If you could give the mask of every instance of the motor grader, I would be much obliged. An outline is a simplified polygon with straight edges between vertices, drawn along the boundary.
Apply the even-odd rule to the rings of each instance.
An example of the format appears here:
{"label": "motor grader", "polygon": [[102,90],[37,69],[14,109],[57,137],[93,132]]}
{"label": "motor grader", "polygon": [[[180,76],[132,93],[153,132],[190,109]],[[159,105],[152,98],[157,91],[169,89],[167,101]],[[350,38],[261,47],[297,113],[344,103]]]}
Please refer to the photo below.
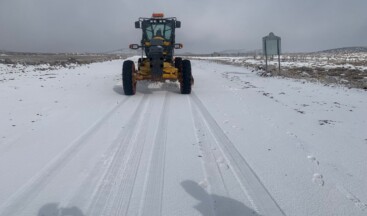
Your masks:
{"label": "motor grader", "polygon": [[181,27],[181,22],[176,19],[175,17],[165,18],[163,13],[153,13],[152,18],[139,18],[139,20],[135,22],[135,28],[142,29],[142,39],[140,44],[130,44],[129,49],[142,49],[142,55],[137,64],[137,70],[133,61],[129,60],[124,61],[122,71],[123,87],[125,95],[135,95],[136,89],[137,81],[141,80],[160,81],[164,82],[167,80],[174,81],[178,81],[180,85],[180,92],[183,94],[191,94],[191,87],[194,81],[191,70],[191,62],[178,57],[174,57],[174,49],[181,49],[183,46],[179,43],[175,43],[175,29]]}

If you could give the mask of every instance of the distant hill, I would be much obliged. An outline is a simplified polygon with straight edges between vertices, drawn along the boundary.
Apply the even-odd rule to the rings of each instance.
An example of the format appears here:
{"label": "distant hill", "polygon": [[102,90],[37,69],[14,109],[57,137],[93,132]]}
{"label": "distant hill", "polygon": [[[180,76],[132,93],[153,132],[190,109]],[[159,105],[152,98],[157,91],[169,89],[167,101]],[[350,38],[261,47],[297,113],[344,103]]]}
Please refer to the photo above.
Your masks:
{"label": "distant hill", "polygon": [[217,53],[226,54],[231,54],[244,53],[248,51],[249,50],[243,49],[235,49],[231,50],[224,50]]}
{"label": "distant hill", "polygon": [[[312,53],[323,54],[341,54],[360,53],[367,53],[367,47],[360,46],[362,47],[349,47],[337,48],[333,49],[325,50],[314,52],[310,52],[312,55]],[[241,49],[234,49],[232,50],[226,50],[213,53],[215,55],[223,55],[225,56],[230,55],[235,55],[233,56],[240,55],[253,55],[257,54],[258,55],[262,55],[262,49],[251,50]],[[303,53],[306,54],[308,53]]]}
{"label": "distant hill", "polygon": [[253,50],[241,49],[233,49],[231,50],[225,50],[213,53],[215,54],[224,55],[248,55],[261,54],[262,52],[262,50],[260,49]]}
{"label": "distant hill", "polygon": [[315,52],[317,53],[334,54],[345,54],[356,53],[367,52],[367,47],[346,47],[342,48],[339,48],[326,50]]}

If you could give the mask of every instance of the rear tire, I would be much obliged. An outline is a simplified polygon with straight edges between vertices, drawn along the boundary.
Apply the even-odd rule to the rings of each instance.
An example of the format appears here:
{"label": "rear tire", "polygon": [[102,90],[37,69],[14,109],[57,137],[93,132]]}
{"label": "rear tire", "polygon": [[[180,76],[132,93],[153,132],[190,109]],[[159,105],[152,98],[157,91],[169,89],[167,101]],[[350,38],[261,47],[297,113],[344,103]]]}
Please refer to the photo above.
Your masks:
{"label": "rear tire", "polygon": [[188,60],[183,60],[182,63],[182,77],[180,85],[180,89],[182,94],[190,94],[191,92],[191,82],[192,78],[191,67],[191,62]]}
{"label": "rear tire", "polygon": [[123,83],[123,87],[125,95],[134,95],[136,91],[136,82],[134,79],[135,67],[134,62],[130,60],[126,60],[123,64],[122,75]]}

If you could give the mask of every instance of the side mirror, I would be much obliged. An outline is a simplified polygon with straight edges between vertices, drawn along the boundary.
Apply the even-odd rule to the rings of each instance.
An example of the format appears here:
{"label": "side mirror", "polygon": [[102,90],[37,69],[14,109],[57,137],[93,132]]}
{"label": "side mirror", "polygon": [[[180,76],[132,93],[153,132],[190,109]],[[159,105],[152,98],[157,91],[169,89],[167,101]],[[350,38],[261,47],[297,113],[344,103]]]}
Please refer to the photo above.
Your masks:
{"label": "side mirror", "polygon": [[131,49],[138,49],[141,47],[137,44],[130,44],[129,47]]}
{"label": "side mirror", "polygon": [[140,21],[136,21],[135,24],[135,28],[141,28],[140,23]]}
{"label": "side mirror", "polygon": [[174,48],[176,49],[180,49],[184,47],[183,46],[181,43],[176,43],[178,44],[174,44]]}
{"label": "side mirror", "polygon": [[181,22],[180,21],[176,21],[175,26],[177,28],[181,28]]}

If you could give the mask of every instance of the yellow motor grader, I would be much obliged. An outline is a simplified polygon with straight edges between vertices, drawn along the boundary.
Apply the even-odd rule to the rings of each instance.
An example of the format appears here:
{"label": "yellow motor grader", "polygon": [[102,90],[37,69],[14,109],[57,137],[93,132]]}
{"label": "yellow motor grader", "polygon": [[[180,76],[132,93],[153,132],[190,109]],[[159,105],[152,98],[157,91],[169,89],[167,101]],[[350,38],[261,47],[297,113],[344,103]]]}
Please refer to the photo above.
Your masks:
{"label": "yellow motor grader", "polygon": [[135,28],[142,29],[142,37],[141,44],[130,44],[129,49],[142,49],[142,56],[138,61],[137,70],[133,61],[129,60],[124,61],[122,71],[123,87],[125,95],[134,95],[136,91],[136,85],[138,80],[164,81],[166,80],[179,81],[180,85],[180,90],[182,94],[191,94],[191,86],[193,85],[194,81],[191,70],[191,62],[178,57],[174,57],[174,49],[181,49],[183,46],[179,43],[175,43],[175,29],[181,27],[181,22],[174,17],[166,18],[164,17],[163,13],[153,13],[152,18],[139,18],[139,20],[135,22]]}

